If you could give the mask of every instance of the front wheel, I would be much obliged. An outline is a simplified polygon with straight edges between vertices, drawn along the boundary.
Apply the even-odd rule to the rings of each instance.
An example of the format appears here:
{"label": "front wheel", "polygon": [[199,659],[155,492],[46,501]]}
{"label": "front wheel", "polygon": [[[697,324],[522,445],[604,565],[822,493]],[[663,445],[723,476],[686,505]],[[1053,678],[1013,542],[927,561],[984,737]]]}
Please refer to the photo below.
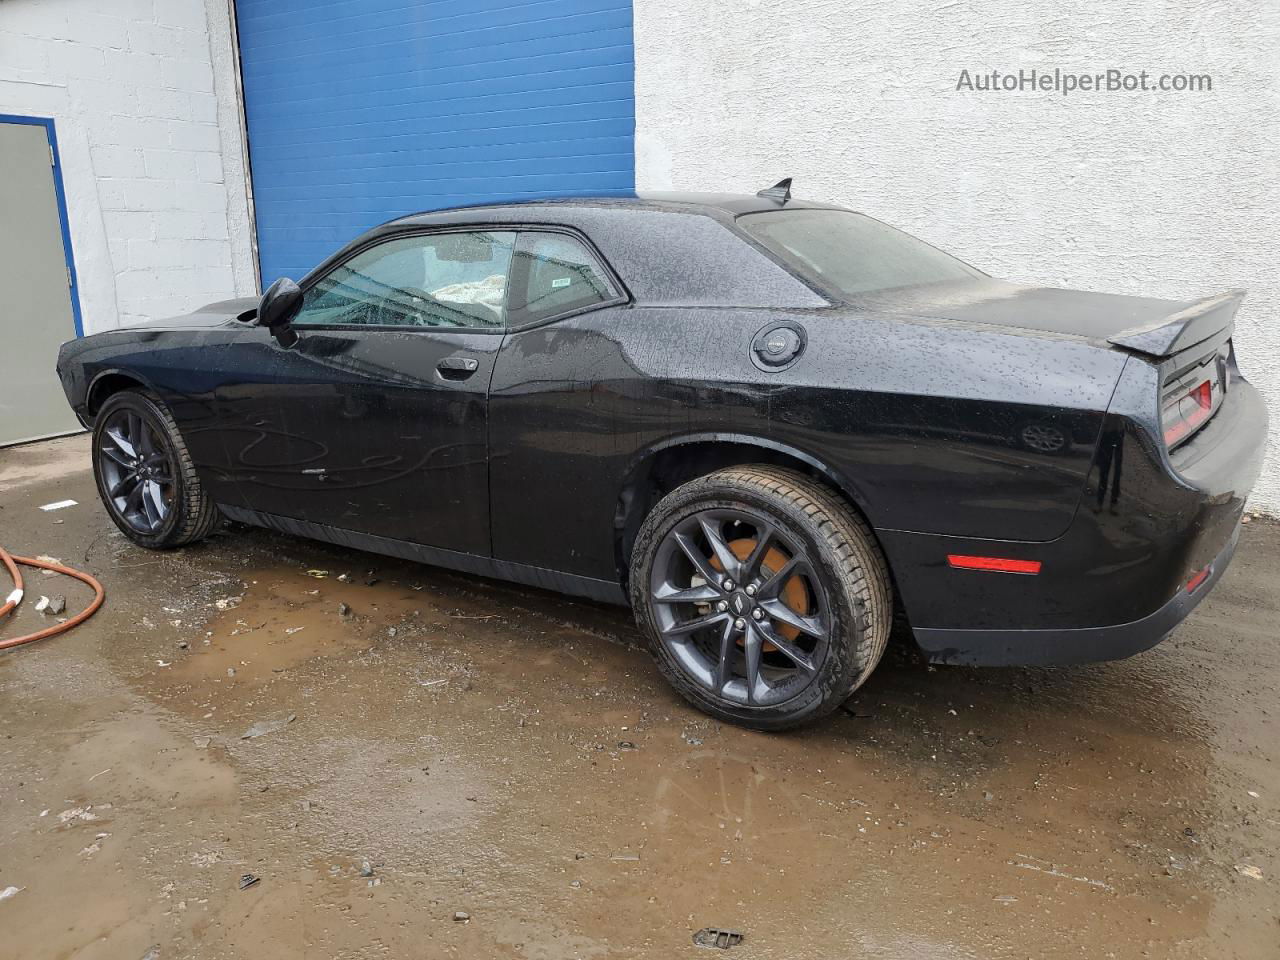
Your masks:
{"label": "front wheel", "polygon": [[798,472],[769,466],[750,466],[719,471],[686,483],[665,497],[644,521],[632,556],[630,587],[633,609],[662,672],[679,692],[706,713],[755,729],[779,730],[810,722],[836,709],[867,677],[883,655],[892,619],[890,580],[882,554],[866,523],[832,491]]}
{"label": "front wheel", "polygon": [[115,393],[106,400],[96,418],[92,438],[94,472],[99,494],[113,522],[134,544],[153,549],[181,546],[207,537],[219,521],[218,511],[200,484],[187,448],[169,411],[158,400],[143,392],[130,390]]}

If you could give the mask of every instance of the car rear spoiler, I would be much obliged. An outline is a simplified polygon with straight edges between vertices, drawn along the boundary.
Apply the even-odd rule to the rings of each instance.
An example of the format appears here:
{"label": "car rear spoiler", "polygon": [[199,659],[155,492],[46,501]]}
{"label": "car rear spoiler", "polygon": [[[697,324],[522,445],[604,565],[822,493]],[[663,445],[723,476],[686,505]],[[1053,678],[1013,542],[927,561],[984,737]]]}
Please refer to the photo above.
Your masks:
{"label": "car rear spoiler", "polygon": [[1244,289],[1237,289],[1199,300],[1179,311],[1153,322],[1134,327],[1108,338],[1108,343],[1158,359],[1166,357],[1206,340],[1225,328],[1231,323],[1246,293]]}

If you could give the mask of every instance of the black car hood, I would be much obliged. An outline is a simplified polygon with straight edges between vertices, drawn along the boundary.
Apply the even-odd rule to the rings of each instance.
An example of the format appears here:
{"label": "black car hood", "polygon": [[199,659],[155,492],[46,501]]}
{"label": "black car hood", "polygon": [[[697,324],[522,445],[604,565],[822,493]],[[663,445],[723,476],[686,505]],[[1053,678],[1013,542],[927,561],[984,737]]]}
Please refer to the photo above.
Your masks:
{"label": "black car hood", "polygon": [[1135,328],[1159,323],[1189,306],[1190,302],[1042,287],[1024,286],[987,278],[876,292],[860,299],[857,303],[884,312],[1013,328],[1052,335],[1079,337],[1103,341]]}
{"label": "black car hood", "polygon": [[129,329],[163,329],[220,326],[233,321],[247,313],[256,310],[259,302],[259,297],[244,297],[215,302],[198,308],[190,313],[169,318],[148,321],[130,326]]}

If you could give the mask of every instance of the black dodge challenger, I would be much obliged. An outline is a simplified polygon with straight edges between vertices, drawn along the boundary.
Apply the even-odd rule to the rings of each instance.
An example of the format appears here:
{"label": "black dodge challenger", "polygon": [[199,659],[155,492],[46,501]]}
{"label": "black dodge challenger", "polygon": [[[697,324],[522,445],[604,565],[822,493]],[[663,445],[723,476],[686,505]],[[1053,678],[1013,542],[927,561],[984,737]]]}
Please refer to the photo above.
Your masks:
{"label": "black dodge challenger", "polygon": [[1231,560],[1245,499],[1259,471],[1267,420],[1259,395],[1238,370],[1231,340],[1239,292],[1188,303],[1003,283],[879,221],[835,206],[791,200],[788,181],[754,196],[655,194],[626,199],[545,200],[416,214],[369,230],[295,284],[278,280],[261,299],[216,302],[188,316],[89,336],[63,345],[57,366],[72,408],[92,431],[97,486],[114,523],[137,544],[163,549],[203,538],[222,517],[366,550],[631,605],[663,673],[698,708],[762,730],[789,727],[830,712],[866,679],[882,655],[896,613],[929,659],[966,664],[1056,664],[1123,657],[1157,644],[1205,596]]}

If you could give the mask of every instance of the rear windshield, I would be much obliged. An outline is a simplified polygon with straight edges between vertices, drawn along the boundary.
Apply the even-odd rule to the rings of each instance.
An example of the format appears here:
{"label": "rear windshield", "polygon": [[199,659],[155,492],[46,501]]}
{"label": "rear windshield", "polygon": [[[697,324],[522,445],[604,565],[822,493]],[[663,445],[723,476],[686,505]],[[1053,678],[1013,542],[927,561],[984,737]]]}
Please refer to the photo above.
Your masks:
{"label": "rear windshield", "polygon": [[922,241],[864,215],[842,210],[798,209],[743,215],[735,221],[741,229],[793,268],[840,296],[849,297],[873,291],[979,277],[983,274]]}

